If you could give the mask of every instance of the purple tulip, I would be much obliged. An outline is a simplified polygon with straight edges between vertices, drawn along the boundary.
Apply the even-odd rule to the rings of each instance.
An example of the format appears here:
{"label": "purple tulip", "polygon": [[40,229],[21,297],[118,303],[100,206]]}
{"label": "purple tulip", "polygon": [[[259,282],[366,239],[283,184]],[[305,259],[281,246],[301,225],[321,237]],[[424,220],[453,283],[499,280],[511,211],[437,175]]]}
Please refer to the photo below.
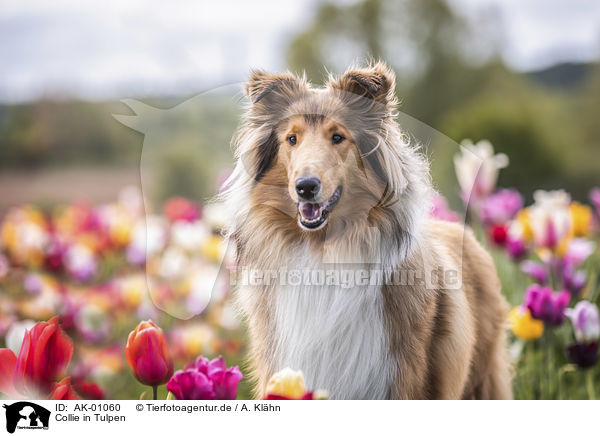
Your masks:
{"label": "purple tulip", "polygon": [[487,224],[501,224],[513,219],[518,212],[523,208],[524,201],[522,196],[518,191],[509,189],[503,189],[488,197],[483,201],[481,209],[481,219]]}
{"label": "purple tulip", "polygon": [[[227,368],[224,360],[221,356],[211,361],[200,355],[195,363],[186,366],[183,371],[178,371],[167,384],[167,389],[172,392],[177,399],[203,399],[234,400],[237,395],[237,390],[238,384],[243,376],[238,367]],[[191,374],[200,374],[204,377],[197,377]],[[194,398],[198,395],[202,395],[202,398]]]}
{"label": "purple tulip", "polygon": [[579,301],[573,309],[567,309],[566,314],[570,319],[573,325],[577,342],[584,343],[596,342],[600,337],[600,318],[597,306],[586,300]]}
{"label": "purple tulip", "polygon": [[594,188],[590,193],[590,199],[592,203],[595,207],[598,214],[599,216],[600,214],[600,188]]}
{"label": "purple tulip", "polygon": [[215,399],[215,394],[213,382],[203,373],[195,369],[188,369],[181,371],[177,371],[168,382],[166,386],[169,391],[172,392],[176,399],[181,400],[210,400]]}
{"label": "purple tulip", "polygon": [[521,270],[529,276],[539,284],[542,285],[546,284],[548,279],[548,273],[547,269],[544,265],[537,262],[527,260],[529,261],[524,261],[521,265]]}
{"label": "purple tulip", "polygon": [[529,309],[533,318],[544,321],[549,326],[557,326],[563,323],[565,316],[565,309],[567,308],[570,298],[570,293],[567,291],[555,292],[549,287],[543,287],[537,284],[528,287],[525,297],[524,306]]}
{"label": "purple tulip", "polygon": [[511,236],[509,231],[509,235],[505,247],[510,257],[514,260],[519,260],[525,257],[527,253],[527,248],[524,241],[520,238],[515,238]]}
{"label": "purple tulip", "polygon": [[90,280],[95,274],[97,270],[97,261],[93,252],[86,246],[82,244],[73,244],[65,252],[63,259],[68,272],[73,279],[80,282],[84,282]]}
{"label": "purple tulip", "polygon": [[566,265],[563,270],[562,279],[563,285],[565,289],[566,289],[574,295],[578,295],[585,286],[587,279],[587,274],[583,271],[577,271],[572,266]]}
{"label": "purple tulip", "polygon": [[35,274],[27,274],[23,281],[23,288],[32,295],[37,295],[41,294],[42,290],[43,290],[44,284],[42,280],[39,275]]}
{"label": "purple tulip", "polygon": [[583,369],[589,368],[595,365],[598,359],[598,342],[593,342],[591,343],[576,343],[568,346],[566,350],[568,359]]}

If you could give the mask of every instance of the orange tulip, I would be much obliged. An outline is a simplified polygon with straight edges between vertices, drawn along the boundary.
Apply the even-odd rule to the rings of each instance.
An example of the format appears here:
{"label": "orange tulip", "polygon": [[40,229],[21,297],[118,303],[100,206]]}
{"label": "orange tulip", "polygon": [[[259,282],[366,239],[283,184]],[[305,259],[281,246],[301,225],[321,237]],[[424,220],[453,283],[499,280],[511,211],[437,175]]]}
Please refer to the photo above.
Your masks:
{"label": "orange tulip", "polygon": [[143,384],[151,386],[157,386],[165,383],[169,380],[173,373],[173,362],[170,350],[164,332],[155,324],[150,320],[146,321],[142,321],[129,335],[126,347],[126,356],[128,363],[137,379]]}

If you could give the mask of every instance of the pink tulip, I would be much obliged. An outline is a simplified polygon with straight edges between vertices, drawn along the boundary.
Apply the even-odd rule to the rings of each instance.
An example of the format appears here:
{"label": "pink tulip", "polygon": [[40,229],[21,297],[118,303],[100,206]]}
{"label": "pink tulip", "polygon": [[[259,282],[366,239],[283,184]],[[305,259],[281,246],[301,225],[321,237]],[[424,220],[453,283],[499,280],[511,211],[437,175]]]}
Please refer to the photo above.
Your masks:
{"label": "pink tulip", "polygon": [[453,222],[458,222],[460,218],[459,214],[450,209],[447,202],[446,198],[440,194],[438,194],[433,197],[433,201],[431,213],[430,212],[431,217],[435,218],[439,220]]}
{"label": "pink tulip", "polygon": [[180,197],[173,197],[164,205],[164,214],[172,223],[180,220],[190,222],[197,220],[201,216],[199,207],[187,199]]}
{"label": "pink tulip", "polygon": [[523,198],[517,190],[503,189],[494,194],[491,195],[483,200],[481,208],[481,219],[487,224],[503,224],[513,219],[518,212],[522,209],[524,202]]}
{"label": "pink tulip", "polygon": [[236,398],[238,384],[243,376],[238,367],[227,368],[224,360],[221,356],[211,361],[201,356],[194,363],[186,366],[184,370],[176,373],[167,384],[167,389],[173,393],[175,398],[188,400],[197,399],[205,399],[232,400]]}
{"label": "pink tulip", "polygon": [[215,399],[214,383],[203,373],[194,369],[188,369],[181,371],[177,371],[169,381],[166,386],[169,391],[172,392],[176,399],[181,400],[211,400]]}

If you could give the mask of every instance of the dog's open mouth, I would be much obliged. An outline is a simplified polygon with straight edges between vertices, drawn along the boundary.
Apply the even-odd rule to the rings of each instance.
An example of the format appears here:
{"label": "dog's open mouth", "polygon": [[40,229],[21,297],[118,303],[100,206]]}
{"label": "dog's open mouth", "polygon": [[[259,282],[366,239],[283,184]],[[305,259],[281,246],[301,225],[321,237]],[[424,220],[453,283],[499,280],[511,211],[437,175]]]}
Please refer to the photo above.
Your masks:
{"label": "dog's open mouth", "polygon": [[298,221],[300,226],[308,230],[317,230],[323,227],[326,223],[329,215],[340,199],[342,193],[342,189],[340,185],[329,199],[321,203],[311,202],[298,202]]}

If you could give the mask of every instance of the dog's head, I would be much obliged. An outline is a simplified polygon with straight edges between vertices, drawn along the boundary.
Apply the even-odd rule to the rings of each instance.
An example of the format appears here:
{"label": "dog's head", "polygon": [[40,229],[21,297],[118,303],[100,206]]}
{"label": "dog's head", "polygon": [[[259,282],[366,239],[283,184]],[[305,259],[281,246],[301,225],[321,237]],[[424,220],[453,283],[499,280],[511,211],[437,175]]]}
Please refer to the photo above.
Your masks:
{"label": "dog's head", "polygon": [[250,103],[238,141],[239,163],[249,175],[253,185],[251,193],[254,208],[272,207],[281,212],[277,218],[291,230],[306,232],[320,231],[336,222],[345,224],[373,219],[373,209],[405,190],[407,183],[398,148],[404,146],[393,118],[396,105],[394,93],[395,79],[394,73],[381,62],[366,68],[351,69],[339,77],[331,77],[325,87],[316,89],[304,80],[289,73],[276,75],[260,71],[253,72],[245,88]]}

